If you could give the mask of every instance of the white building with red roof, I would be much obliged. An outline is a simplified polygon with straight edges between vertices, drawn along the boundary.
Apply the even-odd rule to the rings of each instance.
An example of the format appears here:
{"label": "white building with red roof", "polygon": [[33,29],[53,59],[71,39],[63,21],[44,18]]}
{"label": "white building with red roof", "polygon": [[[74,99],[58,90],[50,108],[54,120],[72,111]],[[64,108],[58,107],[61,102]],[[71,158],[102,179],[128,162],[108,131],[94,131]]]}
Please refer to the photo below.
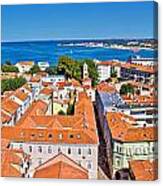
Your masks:
{"label": "white building with red roof", "polygon": [[59,154],[53,157],[46,162],[36,168],[34,171],[33,177],[36,178],[48,178],[65,179],[88,179],[88,170],[84,168],[73,160],[69,158],[69,157],[62,153],[59,153]]}
{"label": "white building with red roof", "polygon": [[98,140],[96,124],[93,107],[91,100],[87,97],[85,93],[80,93],[78,100],[75,105],[75,111],[73,115],[69,115],[65,116],[59,115],[54,116],[46,115],[48,107],[47,103],[40,100],[39,106],[37,102],[28,109],[26,113],[18,123],[15,127],[2,127],[2,136],[7,139],[10,139],[13,149],[23,149],[23,151],[31,156],[31,164],[30,171],[31,173],[39,166],[46,162],[50,159],[57,155],[61,152],[67,156],[71,159],[77,164],[81,166],[88,171],[88,175],[89,179],[97,179],[98,159]]}
{"label": "white building with red roof", "polygon": [[25,73],[30,71],[30,70],[34,65],[34,61],[22,61],[17,63],[15,64],[17,65],[15,65],[18,69],[20,73]]}

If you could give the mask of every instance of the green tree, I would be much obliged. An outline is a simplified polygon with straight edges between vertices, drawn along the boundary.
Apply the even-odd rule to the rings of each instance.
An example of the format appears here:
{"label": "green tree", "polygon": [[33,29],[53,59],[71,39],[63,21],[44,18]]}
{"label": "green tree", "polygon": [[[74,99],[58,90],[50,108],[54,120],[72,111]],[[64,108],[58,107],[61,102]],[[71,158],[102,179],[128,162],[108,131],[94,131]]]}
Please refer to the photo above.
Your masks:
{"label": "green tree", "polygon": [[60,115],[66,115],[64,111],[62,110],[61,110],[57,113]]}
{"label": "green tree", "polygon": [[117,76],[117,72],[114,68],[114,70],[112,70],[111,75],[112,78],[116,78]]}
{"label": "green tree", "polygon": [[129,84],[123,84],[120,89],[120,94],[122,95],[126,95],[130,93],[130,94],[134,94],[134,88],[131,84],[127,83]]}
{"label": "green tree", "polygon": [[67,78],[72,78],[72,77],[78,80],[82,79],[81,78],[81,68],[79,63],[71,58],[67,56],[61,56],[59,59],[57,69],[60,74],[64,74]]}
{"label": "green tree", "polygon": [[7,91],[15,90],[22,86],[27,82],[25,78],[21,77],[19,77],[12,79],[13,78],[6,79],[1,81],[1,91],[2,95],[5,91]]}
{"label": "green tree", "polygon": [[46,69],[45,71],[50,75],[56,75],[57,73],[57,67],[56,66],[52,66],[47,68]]}
{"label": "green tree", "polygon": [[83,60],[81,64],[82,66],[81,66],[83,70],[83,66],[84,64],[85,62],[88,66],[88,70],[89,76],[92,80],[92,84],[93,86],[97,85],[99,76],[96,65],[95,64],[93,60],[89,59],[84,59],[86,60]]}
{"label": "green tree", "polygon": [[37,64],[33,65],[33,66],[29,71],[30,75],[31,73],[32,75],[37,73],[40,72],[40,69],[38,65]]}
{"label": "green tree", "polygon": [[97,69],[95,64],[93,60],[88,59],[82,60],[78,60],[78,61],[71,58],[67,56],[61,56],[59,59],[58,63],[57,70],[59,74],[63,74],[68,78],[75,78],[77,80],[81,81],[82,79],[82,72],[84,63],[86,63],[88,66],[88,70],[89,76],[92,80],[92,85],[95,86],[98,82],[98,77],[99,77]]}
{"label": "green tree", "polygon": [[7,65],[6,64],[2,65],[2,69],[1,67],[2,72],[19,72],[18,68],[16,66],[12,65]]}
{"label": "green tree", "polygon": [[10,60],[8,60],[4,63],[7,65],[12,65]]}

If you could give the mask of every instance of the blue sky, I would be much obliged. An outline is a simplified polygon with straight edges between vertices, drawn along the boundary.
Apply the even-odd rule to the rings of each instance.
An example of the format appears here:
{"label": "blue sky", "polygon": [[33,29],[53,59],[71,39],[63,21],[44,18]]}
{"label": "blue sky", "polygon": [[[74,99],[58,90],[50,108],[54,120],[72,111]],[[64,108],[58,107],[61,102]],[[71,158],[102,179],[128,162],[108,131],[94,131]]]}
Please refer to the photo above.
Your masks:
{"label": "blue sky", "polygon": [[2,16],[2,41],[13,41],[36,40],[63,39],[96,38],[152,38],[153,34],[153,20],[152,22],[153,14],[153,2],[129,2],[121,3],[101,3],[64,4],[57,4],[35,5],[10,5],[2,6],[1,12]]}

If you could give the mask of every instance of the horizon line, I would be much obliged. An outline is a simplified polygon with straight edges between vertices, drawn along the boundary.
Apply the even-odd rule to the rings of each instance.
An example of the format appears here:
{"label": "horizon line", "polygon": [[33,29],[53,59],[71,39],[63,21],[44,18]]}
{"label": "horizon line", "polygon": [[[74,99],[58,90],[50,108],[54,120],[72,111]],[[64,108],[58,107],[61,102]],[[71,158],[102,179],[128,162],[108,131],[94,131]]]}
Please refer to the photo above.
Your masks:
{"label": "horizon line", "polygon": [[1,43],[5,43],[18,42],[28,42],[37,41],[35,42],[44,41],[72,41],[70,40],[74,41],[77,40],[75,41],[82,40],[122,40],[120,39],[125,40],[137,40],[150,39],[157,40],[157,38],[149,37],[130,37],[132,38],[126,37],[119,37],[105,38],[107,37],[103,38],[104,37],[98,38],[99,37],[95,38],[58,38],[54,39],[48,38],[50,39],[33,39],[17,40],[1,40]]}

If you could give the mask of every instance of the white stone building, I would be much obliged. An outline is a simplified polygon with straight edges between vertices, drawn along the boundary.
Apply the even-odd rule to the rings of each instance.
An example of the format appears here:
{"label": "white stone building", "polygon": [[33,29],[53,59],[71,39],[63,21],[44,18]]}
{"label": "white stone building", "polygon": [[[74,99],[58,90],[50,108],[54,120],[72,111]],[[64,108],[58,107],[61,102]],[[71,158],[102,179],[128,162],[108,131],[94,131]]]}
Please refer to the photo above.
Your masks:
{"label": "white stone building", "polygon": [[20,73],[24,73],[29,72],[32,67],[34,66],[34,62],[32,61],[24,61],[16,63],[16,65],[15,65],[18,69]]}
{"label": "white stone building", "polygon": [[88,98],[85,93],[80,93],[78,100],[75,105],[75,110],[74,115],[66,116],[59,116],[61,115],[54,116],[46,115],[47,111],[48,105],[42,101],[35,102],[31,109],[24,115],[24,119],[19,122],[16,127],[3,127],[2,132],[3,138],[10,139],[12,149],[21,149],[25,152],[30,155],[31,158],[30,169],[27,176],[32,177],[34,172],[37,167],[45,162],[49,159],[61,152],[80,165],[88,171],[89,179],[97,179],[98,159],[98,139],[93,106],[91,102]]}
{"label": "white stone building", "polygon": [[38,65],[41,71],[45,71],[50,65],[49,66],[49,62],[44,61],[40,61],[39,60]]}

